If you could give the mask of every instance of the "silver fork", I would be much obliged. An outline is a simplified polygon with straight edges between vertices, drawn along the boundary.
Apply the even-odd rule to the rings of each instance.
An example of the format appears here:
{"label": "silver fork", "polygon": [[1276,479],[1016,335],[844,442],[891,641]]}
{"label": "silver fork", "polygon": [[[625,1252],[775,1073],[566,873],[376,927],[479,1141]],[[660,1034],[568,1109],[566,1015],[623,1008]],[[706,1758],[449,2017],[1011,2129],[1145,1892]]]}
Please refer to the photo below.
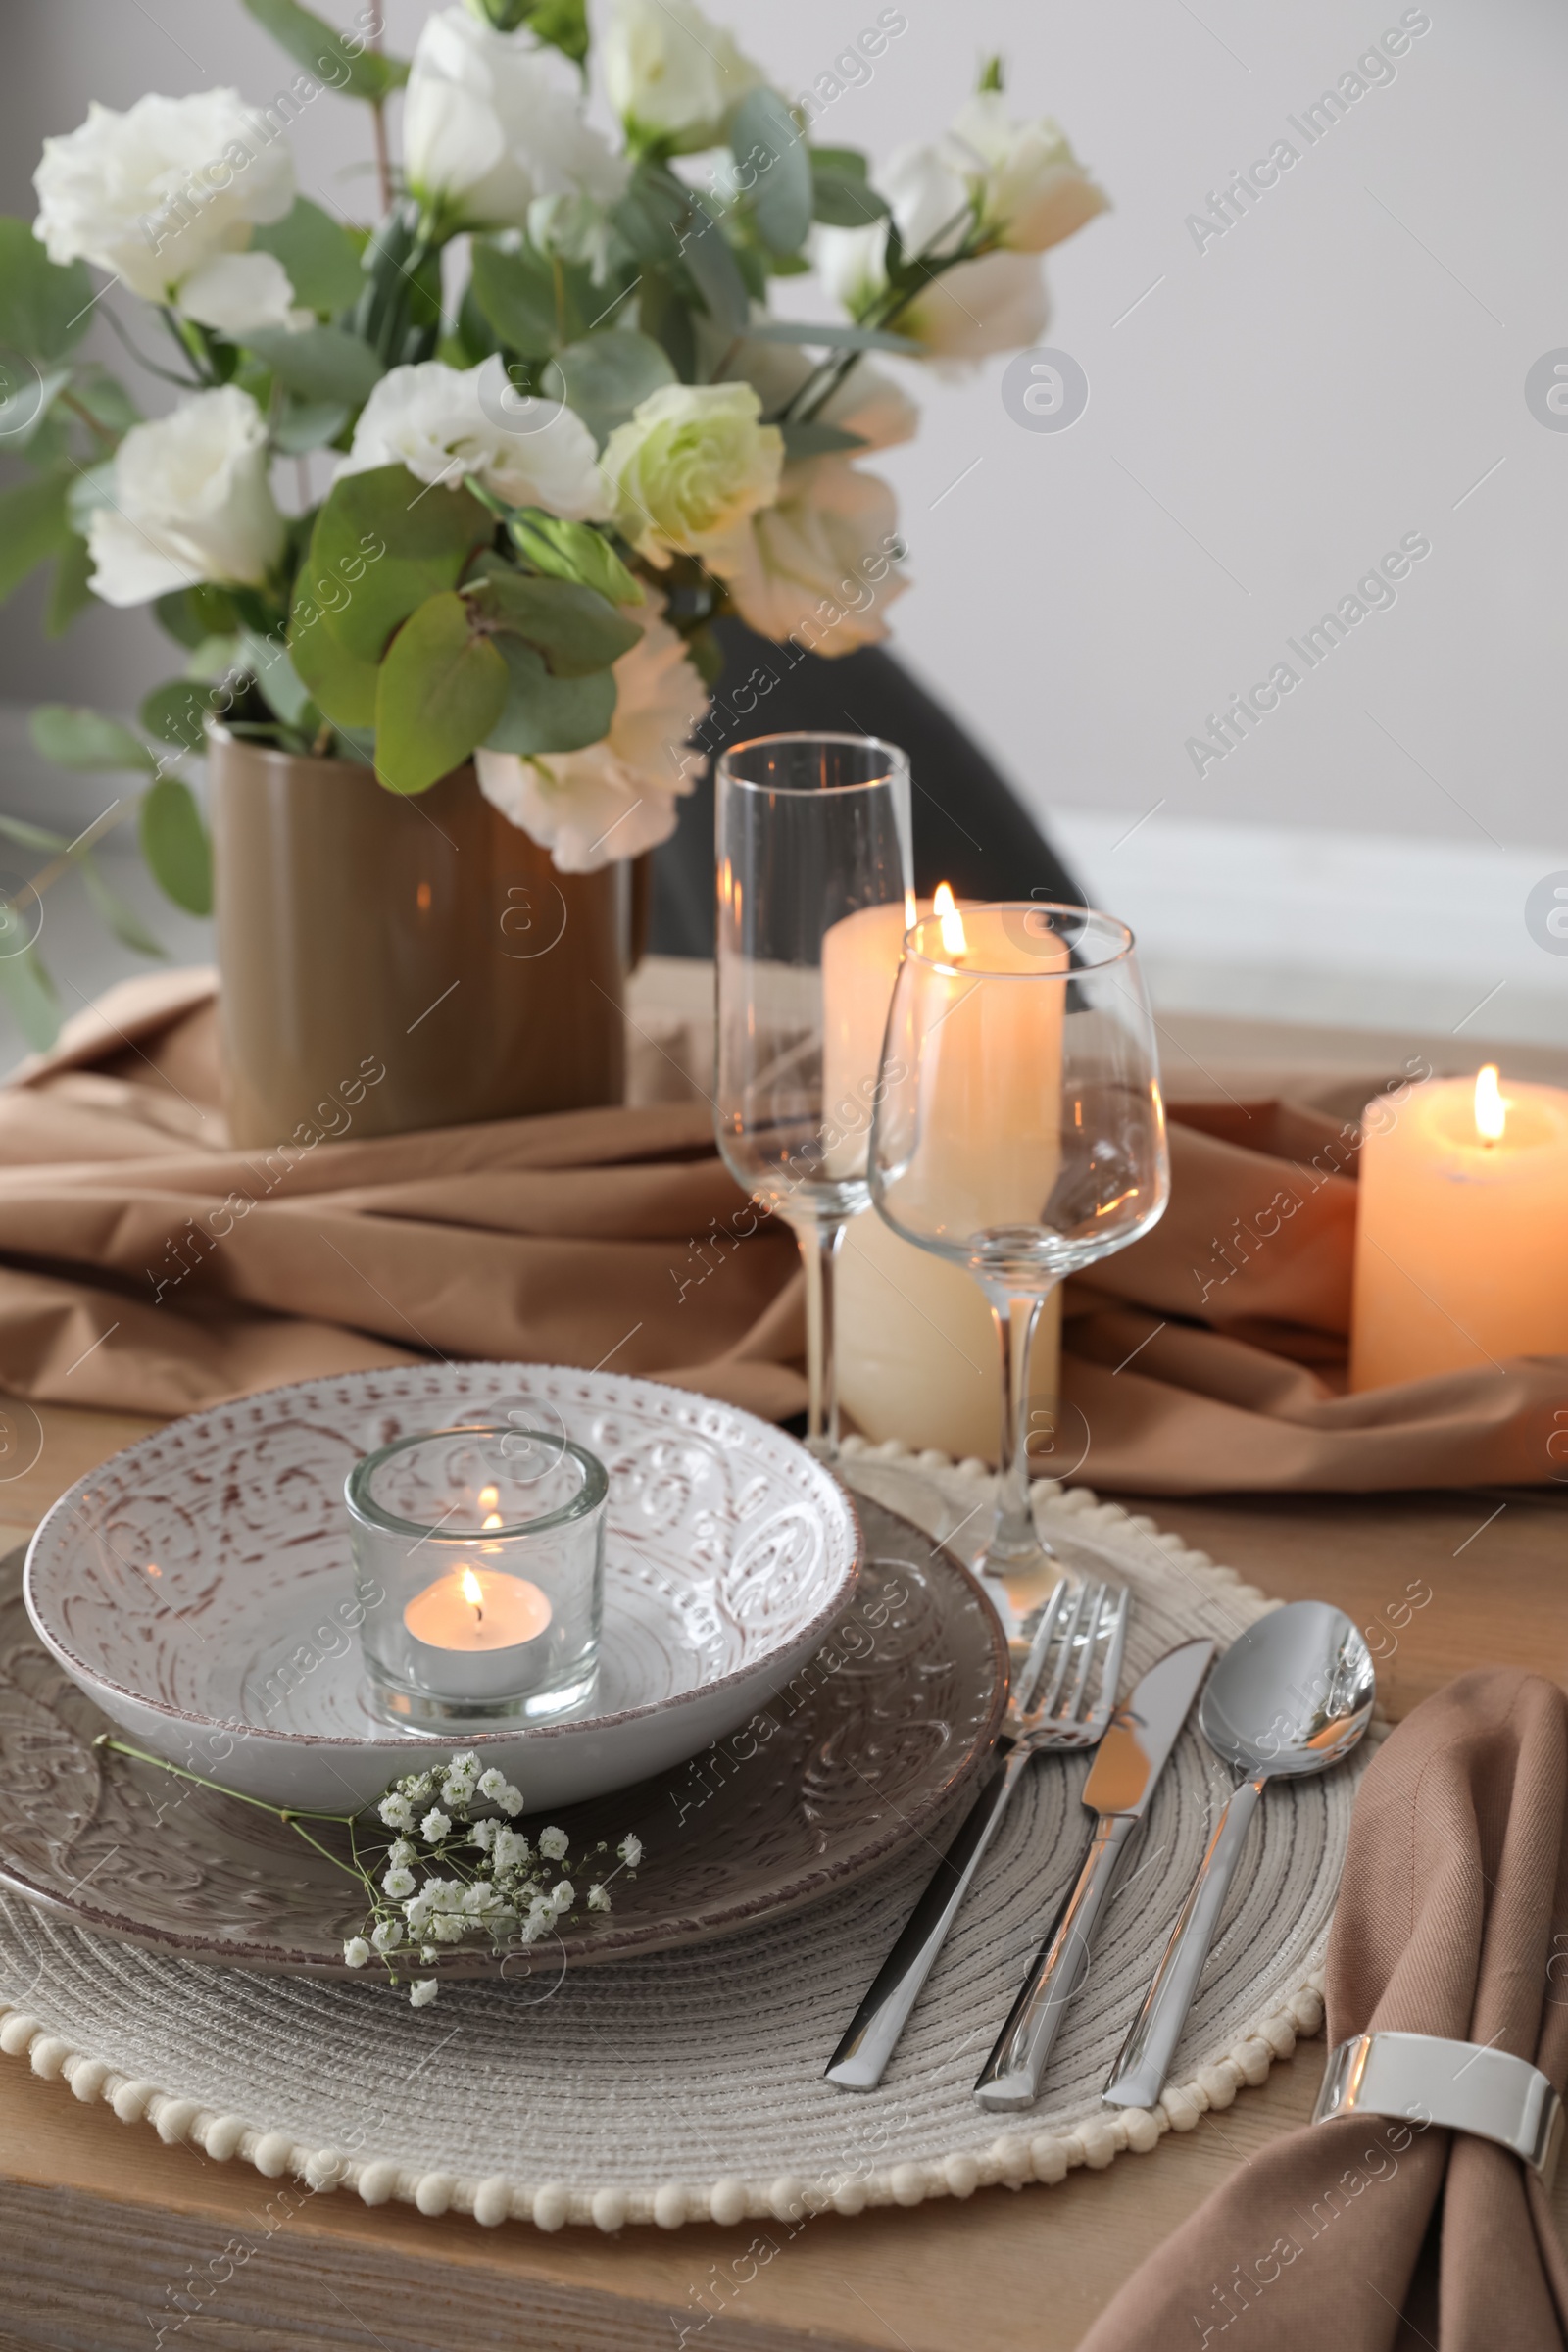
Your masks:
{"label": "silver fork", "polygon": [[1004,1763],[987,1784],[940,1864],[825,2069],[827,2080],[848,2090],[875,2088],[1023,1773],[1035,1756],[1046,1751],[1085,1750],[1098,1744],[1112,1717],[1120,1676],[1129,1607],[1128,1592],[1103,1581],[1073,1586],[1063,1577],[1044,1607],[1027,1658],[1014,1681],[1004,1735]]}

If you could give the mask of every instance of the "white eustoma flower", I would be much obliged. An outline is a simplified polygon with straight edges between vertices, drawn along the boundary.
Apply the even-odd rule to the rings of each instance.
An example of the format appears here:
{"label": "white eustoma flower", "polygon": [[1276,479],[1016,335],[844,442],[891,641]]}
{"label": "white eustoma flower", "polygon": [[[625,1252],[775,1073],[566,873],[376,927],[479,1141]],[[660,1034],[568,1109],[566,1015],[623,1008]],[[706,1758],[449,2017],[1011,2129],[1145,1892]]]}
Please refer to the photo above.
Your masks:
{"label": "white eustoma flower", "polygon": [[635,1871],[643,1856],[644,1849],[641,1839],[634,1834],[628,1834],[620,1842],[616,1849],[618,1857],[629,1870]]}
{"label": "white eustoma flower", "polygon": [[405,99],[403,132],[407,182],[419,199],[447,207],[468,226],[523,226],[536,196],[585,197],[598,207],[612,206],[624,191],[631,168],[584,119],[577,77],[556,51],[536,46],[527,33],[502,33],[459,6],[438,12],[426,21],[416,47]]}
{"label": "white eustoma flower", "polygon": [[989,89],[976,94],[962,107],[943,147],[948,161],[967,180],[984,232],[996,235],[1004,246],[1021,252],[1040,252],[1071,235],[1109,204],[1107,198],[1079,164],[1063,131],[1049,118],[1029,122],[1010,122],[1002,92]]}
{"label": "white eustoma flower", "polygon": [[539,1833],[538,1845],[541,1856],[547,1859],[556,1860],[563,1858],[567,1852],[569,1840],[566,1833],[558,1827],[551,1826]]}
{"label": "white eustoma flower", "polygon": [[420,1834],[428,1843],[437,1843],[449,1836],[452,1828],[451,1818],[438,1808],[432,1808],[423,1818],[420,1824]]}
{"label": "white eustoma flower", "polygon": [[775,496],[783,461],[783,440],[777,427],[760,423],[761,400],[750,383],[669,384],[648,397],[607,440],[600,468],[619,527],[628,540],[655,564],[667,564],[671,551],[702,556],[714,539]]}
{"label": "white eustoma flower", "polygon": [[[531,758],[481,748],[474,757],[481,790],[508,819],[547,849],[561,871],[585,872],[655,847],[675,830],[677,798],[695,788],[696,766],[683,750],[691,731],[709,709],[709,693],[676,632],[646,608],[626,608],[626,616],[643,623],[643,635],[613,665],[617,701],[609,733],[602,741],[578,751]],[[546,1829],[538,1839],[541,1857],[560,1860],[567,1850],[564,1832]]]}
{"label": "white eustoma flower", "polygon": [[363,1936],[355,1936],[346,1941],[343,1948],[344,1961],[349,1968],[359,1969],[367,1965],[370,1958],[370,1946]]}
{"label": "white eustoma flower", "polygon": [[438,1980],[432,1979],[416,1980],[411,1985],[410,1996],[411,2006],[419,2007],[427,2005],[436,1998],[438,1990]]}
{"label": "white eustoma flower", "polygon": [[739,615],[760,634],[779,642],[792,637],[810,651],[832,658],[887,636],[886,608],[909,584],[898,569],[897,505],[893,492],[879,476],[861,472],[844,457],[829,456],[796,463],[786,469],[777,504],[753,516],[708,558],[710,567],[726,579]]}
{"label": "white eustoma flower", "polygon": [[165,417],[130,428],[115,456],[112,501],[92,511],[87,542],[94,565],[91,586],[100,600],[120,608],[143,603],[184,586],[205,582],[232,585],[262,585],[282,555],[286,527],[270,491],[266,424],[253,398],[231,385],[199,393]]}
{"label": "white eustoma flower", "polygon": [[457,488],[470,471],[491,493],[513,505],[536,505],[569,520],[598,519],[609,512],[598,474],[594,437],[570,408],[517,394],[507,377],[504,362],[495,354],[476,368],[460,371],[437,360],[393,368],[374,386],[357,423],[351,451],[337,468],[339,476],[400,463],[420,482]]}
{"label": "white eustoma flower", "polygon": [[743,54],[728,31],[712,23],[692,0],[617,0],[598,44],[607,92],[633,144],[688,153],[719,145],[726,139],[730,118],[742,98],[765,80],[761,71]]}
{"label": "white eustoma flower", "polygon": [[122,114],[94,102],[76,131],[45,140],[34,179],[40,206],[34,229],[56,264],[82,259],[113,274],[139,296],[157,302],[169,301],[206,262],[248,245],[253,225],[282,220],[295,199],[294,165],[278,124],[243,103],[236,90],[221,88],[177,99],[148,94]]}
{"label": "white eustoma flower", "polygon": [[398,1866],[388,1870],[383,1876],[381,1883],[383,1892],[391,1899],[398,1900],[414,1895],[416,1882],[412,1871],[405,1866]]}
{"label": "white eustoma flower", "polygon": [[1034,254],[997,250],[958,265],[927,285],[897,317],[897,331],[916,338],[925,357],[939,364],[940,372],[962,373],[966,365],[1002,352],[1026,349],[1038,342],[1049,320],[1049,302],[1040,261]]}
{"label": "white eustoma flower", "polygon": [[180,313],[236,343],[257,330],[275,328],[295,330],[314,322],[314,314],[294,305],[292,282],[280,262],[269,252],[251,251],[218,256],[195,270],[179,288],[177,300]]}

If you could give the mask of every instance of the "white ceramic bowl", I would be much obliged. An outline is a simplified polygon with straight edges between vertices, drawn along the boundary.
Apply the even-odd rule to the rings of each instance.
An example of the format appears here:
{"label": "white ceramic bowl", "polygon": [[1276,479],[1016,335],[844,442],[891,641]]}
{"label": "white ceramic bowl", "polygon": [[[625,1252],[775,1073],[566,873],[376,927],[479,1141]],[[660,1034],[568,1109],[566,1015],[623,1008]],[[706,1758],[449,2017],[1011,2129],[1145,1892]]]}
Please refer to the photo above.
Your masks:
{"label": "white ceramic bowl", "polygon": [[[177,1420],[99,1466],[56,1502],[29,1545],[24,1592],[33,1627],[60,1664],[134,1742],[223,1785],[273,1802],[335,1812],[360,1807],[431,1751],[475,1746],[523,1789],[529,1811],[597,1795],[668,1768],[744,1724],[821,1645],[854,1588],[860,1554],[859,1528],[847,1492],[801,1445],[747,1412],[648,1381],[549,1366],[473,1363],[376,1370],[290,1386]],[[343,1481],[356,1456],[418,1430],[514,1415],[520,1425],[560,1428],[604,1459],[611,1477],[601,1665],[593,1714],[547,1726],[433,1740],[396,1733],[368,1711],[364,1689]]]}

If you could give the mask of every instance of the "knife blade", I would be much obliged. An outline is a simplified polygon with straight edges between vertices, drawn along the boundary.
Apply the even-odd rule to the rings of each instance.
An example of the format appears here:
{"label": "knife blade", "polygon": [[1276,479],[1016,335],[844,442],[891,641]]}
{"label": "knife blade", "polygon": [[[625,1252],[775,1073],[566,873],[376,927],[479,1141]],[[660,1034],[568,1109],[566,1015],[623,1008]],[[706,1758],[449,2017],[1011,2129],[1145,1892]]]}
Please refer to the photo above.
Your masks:
{"label": "knife blade", "polygon": [[1214,1642],[1200,1637],[1170,1649],[1148,1670],[1114,1717],[1100,1745],[1082,1795],[1085,1806],[1098,1816],[1083,1868],[1024,1984],[973,2090],[986,2108],[1011,2112],[1036,2102],[1057,2030],[1085,1969],[1098,1919],[1109,1900],[1120,1866],[1214,1654]]}

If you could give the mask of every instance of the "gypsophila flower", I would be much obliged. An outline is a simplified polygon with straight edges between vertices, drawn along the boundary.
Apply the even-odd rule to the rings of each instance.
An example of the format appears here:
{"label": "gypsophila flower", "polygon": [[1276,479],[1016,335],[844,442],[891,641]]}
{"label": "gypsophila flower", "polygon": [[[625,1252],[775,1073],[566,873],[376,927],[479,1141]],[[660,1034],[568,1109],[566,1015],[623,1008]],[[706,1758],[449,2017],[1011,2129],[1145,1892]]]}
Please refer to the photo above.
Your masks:
{"label": "gypsophila flower", "polygon": [[554,1887],[550,1899],[554,1910],[558,1915],[569,1910],[575,1898],[573,1885],[568,1881],[563,1880]]}
{"label": "gypsophila flower", "polygon": [[562,1860],[567,1853],[569,1841],[567,1835],[558,1827],[548,1827],[539,1833],[538,1847],[541,1857],[551,1860]]}
{"label": "gypsophila flower", "polygon": [[449,1837],[452,1827],[452,1820],[446,1813],[433,1807],[420,1822],[420,1833],[427,1842],[437,1843]]}
{"label": "gypsophila flower", "polygon": [[434,1964],[440,1957],[439,1948],[432,1944],[421,1945],[419,1957],[423,1964]]}
{"label": "gypsophila flower", "polygon": [[377,1809],[381,1819],[387,1826],[401,1831],[413,1828],[415,1816],[409,1797],[405,1794],[395,1791],[382,1799]]}
{"label": "gypsophila flower", "polygon": [[505,1826],[497,1825],[492,1849],[494,1865],[497,1872],[506,1872],[518,1868],[529,1859],[530,1851],[529,1843],[525,1836]]}
{"label": "gypsophila flower", "polygon": [[491,1817],[486,1817],[475,1823],[469,1831],[468,1842],[483,1852],[490,1852],[493,1848],[500,1825]]}
{"label": "gypsophila flower", "polygon": [[381,1881],[382,1890],[390,1899],[397,1900],[415,1895],[416,1882],[412,1871],[401,1865],[387,1871]]}
{"label": "gypsophila flower", "polygon": [[588,1908],[592,1911],[609,1912],[612,1907],[611,1897],[605,1886],[596,1883],[590,1886],[587,1900]]}
{"label": "gypsophila flower", "polygon": [[402,1942],[404,1932],[403,1923],[397,1919],[379,1922],[372,1930],[370,1940],[376,1951],[384,1956],[393,1950]]}
{"label": "gypsophila flower", "polygon": [[416,1846],[409,1838],[401,1837],[395,1840],[386,1857],[389,1867],[395,1868],[409,1864],[416,1859],[417,1850]]}
{"label": "gypsophila flower", "polygon": [[404,1915],[412,1934],[422,1934],[427,1926],[433,1910],[432,1899],[427,1891],[422,1890],[405,1904]]}
{"label": "gypsophila flower", "polygon": [[416,1776],[409,1776],[399,1783],[399,1787],[416,1804],[427,1800],[434,1789],[434,1775],[427,1771]]}
{"label": "gypsophila flower", "polygon": [[629,1871],[635,1871],[642,1858],[644,1849],[640,1838],[634,1834],[628,1834],[620,1842],[616,1849],[619,1858]]}
{"label": "gypsophila flower", "polygon": [[438,1989],[438,1981],[432,1978],[415,1981],[411,1987],[410,1996],[411,2004],[416,2007],[426,2006],[436,1998]]}
{"label": "gypsophila flower", "polygon": [[510,1815],[514,1816],[522,1809],[523,1798],[520,1791],[506,1780],[499,1770],[491,1768],[481,1775],[477,1785],[478,1794],[487,1800],[498,1805]]}
{"label": "gypsophila flower", "polygon": [[344,1961],[348,1967],[358,1969],[367,1965],[371,1955],[370,1944],[362,1936],[354,1936],[344,1943]]}

